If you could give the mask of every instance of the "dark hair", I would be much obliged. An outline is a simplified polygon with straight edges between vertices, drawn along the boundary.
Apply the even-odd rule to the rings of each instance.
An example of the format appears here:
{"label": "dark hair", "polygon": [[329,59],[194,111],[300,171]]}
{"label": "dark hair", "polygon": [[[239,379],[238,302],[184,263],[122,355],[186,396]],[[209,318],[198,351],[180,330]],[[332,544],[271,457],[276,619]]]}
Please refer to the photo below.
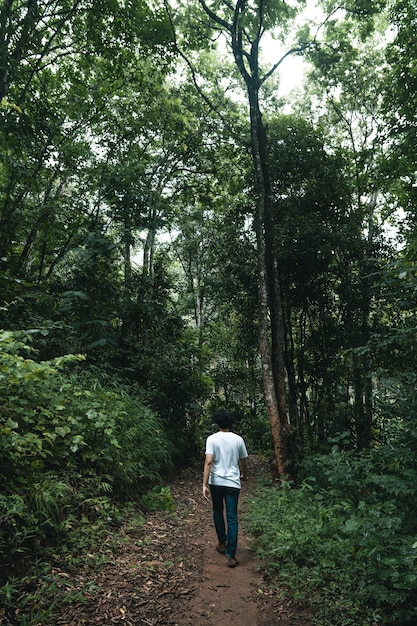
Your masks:
{"label": "dark hair", "polygon": [[220,410],[216,411],[213,417],[213,421],[221,428],[225,429],[229,428],[233,425],[234,417],[231,412],[225,409]]}

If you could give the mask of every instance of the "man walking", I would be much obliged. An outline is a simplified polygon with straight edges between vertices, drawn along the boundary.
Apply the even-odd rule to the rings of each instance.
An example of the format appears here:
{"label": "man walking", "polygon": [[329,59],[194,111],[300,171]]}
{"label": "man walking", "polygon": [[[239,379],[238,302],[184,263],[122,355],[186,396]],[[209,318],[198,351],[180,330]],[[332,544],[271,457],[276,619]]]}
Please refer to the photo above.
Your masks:
{"label": "man walking", "polygon": [[[232,432],[233,418],[232,414],[226,410],[218,410],[214,416],[214,421],[219,428],[219,432],[209,436],[206,441],[206,451],[203,478],[203,496],[208,500],[211,493],[214,524],[218,539],[217,551],[227,555],[227,566],[233,568],[240,564],[235,555],[237,546],[238,530],[238,517],[237,512],[238,502],[241,486],[241,480],[247,481],[247,465],[246,460],[248,456],[245,443],[242,437]],[[227,533],[224,516],[224,505],[226,509]]]}

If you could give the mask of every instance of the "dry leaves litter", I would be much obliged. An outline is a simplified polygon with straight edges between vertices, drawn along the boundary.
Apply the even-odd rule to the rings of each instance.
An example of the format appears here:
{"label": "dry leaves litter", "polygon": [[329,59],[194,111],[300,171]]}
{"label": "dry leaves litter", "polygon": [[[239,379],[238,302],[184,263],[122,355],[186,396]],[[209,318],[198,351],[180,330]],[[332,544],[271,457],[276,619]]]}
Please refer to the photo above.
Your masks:
{"label": "dry leaves litter", "polygon": [[[58,583],[60,593],[67,593],[71,601],[66,606],[61,602],[55,607],[51,623],[55,626],[109,626],[116,623],[125,626],[139,626],[206,624],[213,626],[237,623],[241,626],[309,625],[308,613],[281,600],[263,582],[258,572],[253,554],[249,549],[243,531],[240,532],[239,549],[240,566],[233,570],[226,567],[224,557],[215,551],[216,540],[212,522],[211,506],[202,498],[200,470],[188,470],[171,481],[170,488],[175,504],[175,513],[159,511],[149,514],[144,525],[127,524],[113,536],[109,536],[103,547],[103,553],[109,554],[110,544],[113,552],[113,560],[98,567],[88,566],[58,569],[51,572]],[[245,486],[244,492],[254,486],[259,460],[251,459],[252,477]],[[9,623],[0,619],[0,625],[9,626]]]}

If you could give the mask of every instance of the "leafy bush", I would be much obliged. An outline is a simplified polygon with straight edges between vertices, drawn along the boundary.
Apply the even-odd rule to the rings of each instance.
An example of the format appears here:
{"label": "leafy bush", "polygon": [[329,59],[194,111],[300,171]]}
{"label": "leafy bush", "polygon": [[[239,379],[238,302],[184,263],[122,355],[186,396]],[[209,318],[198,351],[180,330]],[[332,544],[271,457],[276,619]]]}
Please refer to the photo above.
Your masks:
{"label": "leafy bush", "polygon": [[417,616],[417,524],[414,511],[417,477],[413,471],[394,463],[394,450],[381,449],[368,455],[359,456],[334,449],[332,455],[311,457],[304,468],[309,475],[296,490],[286,483],[279,489],[265,486],[256,497],[249,500],[246,524],[256,540],[255,545],[266,572],[274,577],[279,573],[280,585],[292,590],[297,597],[312,600],[319,607],[317,623],[345,625],[391,624],[403,625],[414,623]]}
{"label": "leafy bush", "polygon": [[0,478],[2,485],[0,500],[0,558],[4,564],[11,564],[18,558],[37,553],[43,544],[55,542],[80,526],[83,519],[92,525],[102,517],[109,523],[118,523],[120,515],[114,501],[131,499],[143,493],[170,467],[171,453],[167,437],[159,418],[121,385],[88,373],[69,373],[69,365],[83,358],[71,355],[40,363],[28,358],[33,332],[0,332],[0,394],[2,401],[0,412]]}
{"label": "leafy bush", "polygon": [[175,504],[171,492],[170,487],[159,486],[155,486],[151,491],[146,494],[142,495],[142,501],[146,508],[153,511],[159,510],[169,512],[173,512],[175,509]]}

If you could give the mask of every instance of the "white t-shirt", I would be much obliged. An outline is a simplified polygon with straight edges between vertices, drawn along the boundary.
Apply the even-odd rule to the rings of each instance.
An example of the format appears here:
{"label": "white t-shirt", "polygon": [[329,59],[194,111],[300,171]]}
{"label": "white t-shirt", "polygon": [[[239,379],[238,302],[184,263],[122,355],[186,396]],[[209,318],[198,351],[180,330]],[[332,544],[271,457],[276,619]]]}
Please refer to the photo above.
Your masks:
{"label": "white t-shirt", "polygon": [[232,432],[224,432],[221,431],[209,436],[206,441],[206,454],[210,454],[214,457],[209,478],[209,484],[219,486],[228,486],[238,488],[241,486],[240,478],[239,459],[243,459],[248,457],[248,455],[243,438]]}

